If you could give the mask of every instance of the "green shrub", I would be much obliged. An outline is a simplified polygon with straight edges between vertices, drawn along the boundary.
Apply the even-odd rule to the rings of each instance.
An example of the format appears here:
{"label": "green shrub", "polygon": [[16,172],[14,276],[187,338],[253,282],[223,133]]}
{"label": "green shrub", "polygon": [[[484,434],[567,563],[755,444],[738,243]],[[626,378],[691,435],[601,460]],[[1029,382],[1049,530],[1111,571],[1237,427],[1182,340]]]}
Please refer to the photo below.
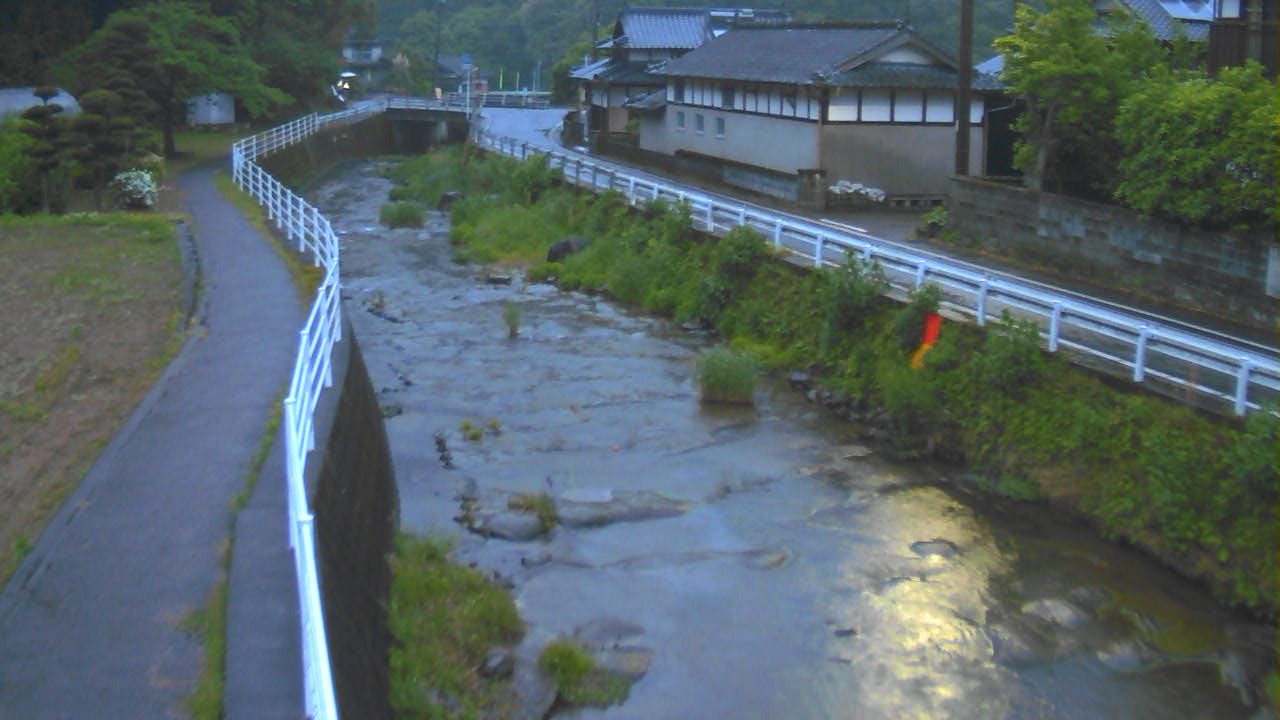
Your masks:
{"label": "green shrub", "polygon": [[513,338],[518,336],[520,327],[521,317],[521,311],[520,306],[512,302],[505,302],[503,312],[503,319],[508,331],[508,336]]}
{"label": "green shrub", "polygon": [[529,493],[512,496],[508,501],[508,508],[517,511],[534,515],[538,518],[544,531],[548,531],[559,523],[558,512],[551,496],[545,492],[540,493]]}
{"label": "green shrub", "polygon": [[822,350],[828,352],[840,346],[851,334],[861,331],[869,317],[882,302],[882,296],[887,287],[887,283],[878,264],[865,262],[852,253],[848,253],[843,267],[823,270],[821,294],[823,322],[820,341]]}
{"label": "green shrub", "polygon": [[600,669],[591,654],[570,640],[560,640],[546,647],[539,659],[539,669],[554,680],[560,698],[571,705],[604,707],[624,701],[629,694],[630,683],[627,679]]}
{"label": "green shrub", "polygon": [[394,186],[388,193],[388,200],[392,202],[401,202],[418,200],[419,199],[413,189],[407,186]]}
{"label": "green shrub", "polygon": [[390,227],[422,227],[425,221],[424,212],[421,206],[411,201],[386,202],[381,206],[379,216],[382,223]]}
{"label": "green shrub", "polygon": [[533,266],[527,271],[526,276],[527,281],[533,283],[538,283],[547,282],[554,278],[558,277],[561,271],[561,265],[557,262],[542,262]]}
{"label": "green shrub", "polygon": [[912,352],[920,346],[926,322],[926,315],[937,312],[941,298],[941,290],[935,284],[927,284],[911,294],[910,302],[895,313],[891,320],[891,333],[904,352]]}
{"label": "green shrub", "polygon": [[1000,320],[988,331],[982,351],[983,360],[979,368],[984,381],[989,387],[1009,393],[1015,392],[1039,379],[1045,366],[1045,359],[1039,345],[1039,326],[1032,320],[1016,320],[1007,309],[1002,312]]}
{"label": "green shrub", "polygon": [[697,360],[697,377],[701,400],[708,403],[753,404],[756,375],[757,371],[755,363],[749,356],[722,346],[704,352]]}
{"label": "green shrub", "polygon": [[450,563],[448,542],[402,536],[398,537],[392,561],[393,581],[387,608],[389,628],[393,638],[389,657],[391,704],[398,717],[443,717],[484,715],[499,697],[502,682],[481,677],[475,670],[493,647],[513,645],[524,631],[511,594],[493,584],[483,573]]}

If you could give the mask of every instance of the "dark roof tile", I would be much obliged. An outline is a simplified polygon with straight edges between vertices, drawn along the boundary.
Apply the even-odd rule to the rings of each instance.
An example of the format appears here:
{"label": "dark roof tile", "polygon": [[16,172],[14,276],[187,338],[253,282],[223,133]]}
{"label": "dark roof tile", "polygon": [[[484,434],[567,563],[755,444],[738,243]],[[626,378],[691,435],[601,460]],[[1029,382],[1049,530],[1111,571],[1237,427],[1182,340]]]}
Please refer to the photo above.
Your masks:
{"label": "dark roof tile", "polygon": [[872,49],[901,32],[894,23],[869,23],[856,26],[799,26],[743,28],[730,31],[683,56],[668,62],[658,73],[666,75],[730,79],[748,81],[808,84],[814,82],[817,74],[830,72],[843,61]]}

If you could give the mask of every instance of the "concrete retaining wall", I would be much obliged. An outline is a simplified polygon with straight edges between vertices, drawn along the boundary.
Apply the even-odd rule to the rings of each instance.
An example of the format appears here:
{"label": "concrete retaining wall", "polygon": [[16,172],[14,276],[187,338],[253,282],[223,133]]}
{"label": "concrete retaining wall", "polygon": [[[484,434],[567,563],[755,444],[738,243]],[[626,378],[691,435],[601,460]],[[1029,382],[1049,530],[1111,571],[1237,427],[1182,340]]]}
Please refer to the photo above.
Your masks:
{"label": "concrete retaining wall", "polygon": [[960,233],[979,239],[984,247],[1009,255],[1029,255],[1068,274],[1080,274],[1085,281],[1109,282],[1159,298],[1163,302],[1223,317],[1239,323],[1274,331],[1277,320],[1276,296],[1280,295],[1280,257],[1274,232],[1211,233],[1142,218],[1128,209],[969,178],[954,177],[951,181],[948,224]]}

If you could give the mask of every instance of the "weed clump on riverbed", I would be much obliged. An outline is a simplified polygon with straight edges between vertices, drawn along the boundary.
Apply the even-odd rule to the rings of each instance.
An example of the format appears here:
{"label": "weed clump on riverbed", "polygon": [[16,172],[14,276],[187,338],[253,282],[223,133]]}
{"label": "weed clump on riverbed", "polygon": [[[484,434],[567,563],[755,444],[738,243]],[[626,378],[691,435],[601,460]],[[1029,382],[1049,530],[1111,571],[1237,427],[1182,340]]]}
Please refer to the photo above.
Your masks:
{"label": "weed clump on riverbed", "polygon": [[841,412],[886,433],[897,455],[938,458],[968,466],[993,481],[976,485],[1014,498],[1047,500],[1059,511],[1090,519],[1103,535],[1135,543],[1189,574],[1208,581],[1223,598],[1274,618],[1280,593],[1280,524],[1277,520],[1277,447],[1280,425],[1271,413],[1255,413],[1246,424],[1203,416],[1184,406],[1111,384],[1039,350],[1037,328],[1008,316],[983,328],[948,324],[918,371],[908,365],[919,340],[922,310],[936,306],[936,294],[926,287],[906,307],[882,297],[883,279],[877,267],[851,259],[844,267],[815,271],[773,261],[762,236],[741,227],[718,241],[693,231],[688,208],[655,201],[639,216],[616,191],[595,197],[561,186],[540,161],[522,164],[494,156],[475,156],[463,165],[456,148],[406,162],[392,174],[411,187],[462,190],[466,197],[452,209],[452,240],[472,255],[522,264],[542,261],[552,243],[574,234],[590,239],[590,245],[538,274],[555,278],[561,288],[607,293],[621,301],[687,323],[713,328],[734,347],[749,348],[771,368],[792,367],[823,378],[821,390],[844,397]]}
{"label": "weed clump on riverbed", "polygon": [[717,347],[704,352],[697,360],[697,382],[702,402],[753,405],[756,376],[756,362],[749,356],[726,347]]}
{"label": "weed clump on riverbed", "polygon": [[563,640],[550,644],[539,657],[539,668],[554,681],[559,698],[570,705],[604,707],[624,701],[629,694],[630,682],[626,679],[600,668],[590,653],[571,641]]}
{"label": "weed clump on riverbed", "polygon": [[422,227],[425,221],[423,208],[417,203],[412,201],[399,201],[386,203],[381,206],[379,214],[380,222],[389,227]]}
{"label": "weed clump on riverbed", "polygon": [[392,562],[393,580],[387,618],[393,638],[390,654],[391,704],[398,717],[422,717],[487,716],[485,711],[501,704],[507,684],[502,679],[485,677],[479,670],[492,648],[512,646],[524,631],[511,594],[498,587],[480,572],[453,564],[448,559],[449,546],[445,541],[399,536]]}

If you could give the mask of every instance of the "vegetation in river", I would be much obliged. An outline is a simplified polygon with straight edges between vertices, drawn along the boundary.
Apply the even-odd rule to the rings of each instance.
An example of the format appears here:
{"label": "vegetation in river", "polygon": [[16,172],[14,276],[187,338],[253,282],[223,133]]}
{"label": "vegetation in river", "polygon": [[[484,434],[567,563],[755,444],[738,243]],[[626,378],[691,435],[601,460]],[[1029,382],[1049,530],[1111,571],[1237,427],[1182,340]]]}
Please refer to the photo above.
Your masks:
{"label": "vegetation in river", "polygon": [[756,376],[756,364],[748,355],[723,346],[710,349],[697,358],[697,382],[702,402],[707,403],[753,404]]}
{"label": "vegetation in river", "polygon": [[544,532],[551,530],[559,523],[559,516],[554,501],[547,492],[529,493],[514,495],[508,501],[508,508],[516,511],[533,515],[537,517]]}
{"label": "vegetation in river", "polygon": [[571,640],[560,640],[545,648],[539,659],[539,668],[554,680],[559,699],[573,706],[607,706],[624,701],[629,694],[630,682],[625,678],[600,668],[590,653]]}
{"label": "vegetation in river", "polygon": [[516,644],[524,630],[511,595],[478,571],[451,563],[448,558],[449,546],[445,541],[399,536],[392,564],[394,576],[387,615],[393,639],[390,654],[391,702],[397,717],[432,718],[489,716],[506,702],[507,681],[486,677],[479,671],[491,649]]}
{"label": "vegetation in river", "polygon": [[381,223],[390,227],[421,227],[424,223],[424,212],[418,203],[411,201],[395,201],[382,204],[380,208],[379,217]]}
{"label": "vegetation in river", "polygon": [[[844,267],[815,271],[772,260],[763,239],[743,229],[717,241],[693,231],[687,208],[654,203],[638,212],[614,192],[597,198],[563,187],[538,158],[521,163],[454,147],[403,162],[392,174],[419,192],[462,190],[466,198],[454,206],[452,238],[475,253],[515,264],[540,261],[552,243],[572,234],[592,239],[589,245],[556,265],[535,266],[563,288],[608,293],[619,300],[684,322],[694,320],[715,328],[733,347],[750,349],[768,367],[805,369],[823,377],[828,389],[846,392],[855,411],[891,431],[898,453],[965,463],[984,474],[988,490],[1020,500],[1039,499],[1055,511],[1091,519],[1105,536],[1139,545],[1189,575],[1205,580],[1226,600],[1274,618],[1278,593],[1277,452],[1280,424],[1272,414],[1256,413],[1245,423],[1205,415],[1127,385],[1114,384],[1038,350],[1036,327],[1006,316],[984,328],[948,324],[919,371],[907,363],[918,342],[922,313],[936,307],[937,295],[926,287],[905,306],[882,297],[879,269],[852,258]],[[418,200],[432,204],[437,197],[418,194]]]}

